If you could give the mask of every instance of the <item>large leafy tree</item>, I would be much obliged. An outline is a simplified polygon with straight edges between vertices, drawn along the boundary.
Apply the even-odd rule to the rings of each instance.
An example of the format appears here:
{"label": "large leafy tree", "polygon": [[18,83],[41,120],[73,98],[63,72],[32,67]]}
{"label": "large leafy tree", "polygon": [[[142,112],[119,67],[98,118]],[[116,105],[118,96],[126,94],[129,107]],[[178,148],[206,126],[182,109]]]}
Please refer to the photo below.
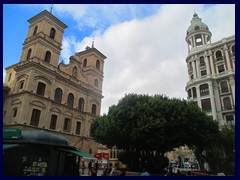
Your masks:
{"label": "large leafy tree", "polygon": [[155,96],[132,94],[128,94],[118,102],[118,104],[110,107],[108,114],[98,118],[91,124],[91,134],[95,139],[97,141],[110,147],[116,145],[119,149],[123,149],[128,154],[135,154],[139,162],[140,166],[146,166],[150,167],[152,166],[151,162],[152,156],[158,157],[163,156],[164,153],[174,148],[185,144],[191,146],[200,147],[202,150],[215,140],[219,133],[218,124],[200,110],[198,106],[193,102],[188,102],[184,100],[173,98],[171,99],[162,95],[153,95]]}

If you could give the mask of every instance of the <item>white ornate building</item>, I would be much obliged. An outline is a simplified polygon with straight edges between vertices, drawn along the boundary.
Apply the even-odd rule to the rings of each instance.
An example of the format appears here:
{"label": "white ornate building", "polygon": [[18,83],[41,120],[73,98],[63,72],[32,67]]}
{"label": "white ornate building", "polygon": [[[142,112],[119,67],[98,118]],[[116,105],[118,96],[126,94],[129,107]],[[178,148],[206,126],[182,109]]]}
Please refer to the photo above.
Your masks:
{"label": "white ornate building", "polygon": [[188,55],[186,59],[188,70],[189,80],[186,86],[186,90],[188,94],[188,100],[195,101],[201,109],[205,112],[210,116],[212,116],[214,120],[218,121],[220,125],[229,124],[235,124],[235,35],[228,37],[222,39],[216,42],[211,42],[212,33],[210,31],[207,25],[203,23],[196,13],[194,13],[191,23],[187,31],[186,40],[188,47]]}

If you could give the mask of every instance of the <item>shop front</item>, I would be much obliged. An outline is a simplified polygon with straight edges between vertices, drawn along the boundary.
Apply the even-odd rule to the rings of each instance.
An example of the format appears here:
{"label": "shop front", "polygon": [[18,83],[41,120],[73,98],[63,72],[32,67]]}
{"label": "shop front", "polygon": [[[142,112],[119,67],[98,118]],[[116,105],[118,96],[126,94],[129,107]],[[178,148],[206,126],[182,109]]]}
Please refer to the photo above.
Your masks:
{"label": "shop front", "polygon": [[79,166],[81,158],[90,159],[94,159],[94,157],[68,145],[68,141],[62,136],[57,135],[46,131],[21,131],[17,129],[4,129],[3,154],[3,168],[4,176],[79,176]]}

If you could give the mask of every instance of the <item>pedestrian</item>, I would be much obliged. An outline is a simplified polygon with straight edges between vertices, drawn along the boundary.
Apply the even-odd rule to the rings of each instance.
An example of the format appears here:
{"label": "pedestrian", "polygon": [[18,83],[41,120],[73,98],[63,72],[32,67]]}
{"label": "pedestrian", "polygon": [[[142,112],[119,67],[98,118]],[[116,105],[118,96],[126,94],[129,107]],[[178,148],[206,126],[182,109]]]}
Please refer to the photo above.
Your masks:
{"label": "pedestrian", "polygon": [[187,176],[192,176],[192,175],[191,171],[188,171],[187,174]]}
{"label": "pedestrian", "polygon": [[96,174],[98,171],[99,165],[97,160],[95,163]]}
{"label": "pedestrian", "polygon": [[92,161],[93,160],[89,161],[88,166],[88,174],[90,177],[91,173],[92,165]]}
{"label": "pedestrian", "polygon": [[83,160],[81,166],[82,170],[82,174],[84,174],[85,168],[85,162]]}
{"label": "pedestrian", "polygon": [[91,176],[97,176],[97,173],[95,165],[91,168]]}
{"label": "pedestrian", "polygon": [[164,176],[173,176],[174,174],[172,168],[168,168],[168,171],[166,175]]}
{"label": "pedestrian", "polygon": [[178,168],[176,175],[177,176],[183,176],[183,175],[179,169]]}
{"label": "pedestrian", "polygon": [[104,170],[102,176],[109,176],[111,174],[112,168],[112,163],[109,163],[105,169]]}
{"label": "pedestrian", "polygon": [[122,170],[119,176],[125,176],[126,174],[124,170]]}

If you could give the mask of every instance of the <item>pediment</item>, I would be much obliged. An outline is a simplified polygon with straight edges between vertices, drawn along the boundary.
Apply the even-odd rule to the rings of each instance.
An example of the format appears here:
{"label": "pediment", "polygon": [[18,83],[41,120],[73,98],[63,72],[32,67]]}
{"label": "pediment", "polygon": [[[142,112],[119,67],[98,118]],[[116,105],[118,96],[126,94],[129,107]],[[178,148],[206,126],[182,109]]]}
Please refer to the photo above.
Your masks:
{"label": "pediment", "polygon": [[55,107],[54,107],[50,109],[50,111],[60,114],[61,114],[61,110],[59,108]]}
{"label": "pediment", "polygon": [[44,108],[45,110],[46,106],[43,102],[35,100],[33,101],[28,104],[32,105],[42,108]]}
{"label": "pediment", "polygon": [[17,98],[18,99],[14,99],[11,104],[13,105],[20,104],[23,102],[21,100]]}

